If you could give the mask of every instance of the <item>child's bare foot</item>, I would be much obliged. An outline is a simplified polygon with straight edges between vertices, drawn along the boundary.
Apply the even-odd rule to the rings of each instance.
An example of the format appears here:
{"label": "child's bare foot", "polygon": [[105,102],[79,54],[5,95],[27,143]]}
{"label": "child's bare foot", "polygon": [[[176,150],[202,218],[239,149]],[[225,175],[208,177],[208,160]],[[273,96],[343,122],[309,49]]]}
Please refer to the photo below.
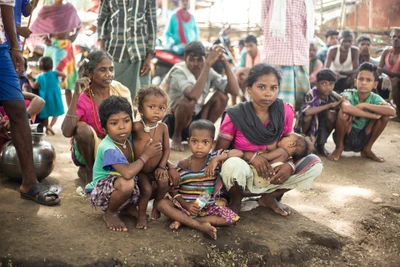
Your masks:
{"label": "child's bare foot", "polygon": [[46,133],[48,136],[50,132],[51,135],[55,135],[55,133],[51,127],[49,125],[46,129]]}
{"label": "child's bare foot", "polygon": [[318,145],[317,148],[317,153],[322,156],[327,157],[329,154],[330,153],[326,150],[325,145]]}
{"label": "child's bare foot", "polygon": [[155,206],[154,206],[151,213],[151,220],[157,220],[161,217],[161,213],[157,210]]}
{"label": "child's bare foot", "polygon": [[383,162],[385,161],[383,157],[381,157],[377,156],[374,152],[371,151],[373,150],[367,149],[364,148],[361,152],[361,156],[378,162]]}
{"label": "child's bare foot", "polygon": [[176,221],[175,221],[171,223],[169,227],[170,227],[171,230],[178,230],[182,224],[180,222]]}
{"label": "child's bare foot", "polygon": [[128,231],[128,230],[123,222],[118,215],[118,211],[117,213],[113,213],[107,210],[104,214],[103,218],[107,226],[110,230],[121,232],[121,231],[124,232]]}
{"label": "child's bare foot", "polygon": [[327,156],[328,159],[334,161],[338,161],[340,158],[343,151],[343,149],[335,148],[335,149],[332,153]]}
{"label": "child's bare foot", "polygon": [[276,199],[277,198],[272,195],[268,195],[261,197],[258,201],[259,205],[265,207],[272,209],[274,212],[283,216],[288,216],[290,213],[290,209],[285,205],[277,201]]}
{"label": "child's bare foot", "polygon": [[200,225],[199,230],[204,233],[208,235],[214,240],[218,239],[217,238],[217,229],[214,227],[208,222],[200,222]]}
{"label": "child's bare foot", "polygon": [[184,151],[184,145],[182,144],[182,140],[179,138],[175,139],[174,137],[172,140],[171,146],[171,150],[178,151]]}
{"label": "child's bare foot", "polygon": [[137,218],[136,228],[139,229],[147,230],[147,218],[146,213],[144,216],[140,215]]}

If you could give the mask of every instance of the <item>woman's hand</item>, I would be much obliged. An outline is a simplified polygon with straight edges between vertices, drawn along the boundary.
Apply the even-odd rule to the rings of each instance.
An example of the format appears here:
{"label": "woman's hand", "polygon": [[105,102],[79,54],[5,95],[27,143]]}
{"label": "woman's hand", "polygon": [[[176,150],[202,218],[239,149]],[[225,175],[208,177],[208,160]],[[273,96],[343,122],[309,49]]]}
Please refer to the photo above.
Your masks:
{"label": "woman's hand", "polygon": [[79,79],[78,79],[75,84],[75,92],[79,93],[83,92],[88,88],[91,81],[88,77],[83,77]]}
{"label": "woman's hand", "polygon": [[160,168],[157,168],[155,172],[155,176],[156,180],[163,180],[168,179],[168,171]]}
{"label": "woman's hand", "polygon": [[204,174],[208,177],[212,177],[214,174],[215,169],[219,163],[220,162],[216,159],[218,158],[212,158],[214,159],[210,160],[204,171]]}
{"label": "woman's hand", "polygon": [[289,178],[292,172],[292,167],[288,164],[284,164],[275,168],[275,175],[273,175],[269,181],[272,184],[282,184],[286,182]]}
{"label": "woman's hand", "polygon": [[170,186],[172,186],[174,188],[178,188],[181,181],[181,177],[179,173],[176,169],[171,169],[171,167],[168,171],[168,172],[170,179]]}
{"label": "woman's hand", "polygon": [[269,163],[268,160],[263,157],[259,155],[257,155],[251,162],[251,163],[257,171],[258,175],[263,178],[267,178],[271,176],[271,175],[275,175],[275,171],[274,170]]}

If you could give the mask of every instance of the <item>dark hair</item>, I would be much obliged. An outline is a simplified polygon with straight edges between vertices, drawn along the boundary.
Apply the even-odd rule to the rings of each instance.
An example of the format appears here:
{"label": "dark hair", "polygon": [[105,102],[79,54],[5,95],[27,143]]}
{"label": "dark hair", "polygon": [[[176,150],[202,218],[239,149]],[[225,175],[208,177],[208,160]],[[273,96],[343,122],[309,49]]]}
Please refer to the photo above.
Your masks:
{"label": "dark hair", "polygon": [[393,37],[396,32],[400,32],[400,28],[395,28],[391,31],[390,36],[391,37]]}
{"label": "dark hair", "polygon": [[342,38],[350,37],[354,39],[354,35],[353,31],[349,30],[343,30],[340,34],[339,36],[339,40],[344,39]]}
{"label": "dark hair", "polygon": [[325,35],[325,38],[327,38],[331,36],[339,35],[339,32],[335,30],[331,29],[332,30],[328,30]]}
{"label": "dark hair", "polygon": [[317,46],[315,42],[311,42],[309,43],[310,47],[312,46],[316,48],[317,48]]}
{"label": "dark hair", "polygon": [[326,68],[324,68],[317,73],[316,78],[317,78],[317,82],[323,81],[323,80],[336,82],[337,78],[335,73],[331,70]]}
{"label": "dark hair", "polygon": [[106,129],[107,121],[111,115],[116,114],[120,112],[125,112],[130,116],[131,120],[133,120],[132,113],[132,108],[130,104],[126,98],[119,96],[114,96],[114,95],[107,98],[100,104],[99,108],[99,112],[100,120],[102,128]]}
{"label": "dark hair", "polygon": [[239,41],[238,45],[240,46],[240,45],[244,46],[245,44],[245,38],[241,38]]}
{"label": "dark hair", "polygon": [[41,57],[39,60],[39,69],[43,71],[47,72],[53,69],[53,62],[51,58],[49,57]]}
{"label": "dark hair", "polygon": [[373,64],[368,62],[364,62],[358,67],[356,77],[357,77],[360,72],[363,71],[369,71],[373,73],[374,75],[375,81],[378,81],[379,79],[379,75],[377,71],[377,66],[376,66]]}
{"label": "dark hair", "polygon": [[96,51],[89,53],[87,57],[83,60],[83,64],[82,65],[84,69],[84,73],[83,76],[87,76],[88,73],[93,73],[94,70],[99,62],[106,58],[108,58],[112,60],[112,56],[107,52],[101,50],[97,50],[99,51]]}
{"label": "dark hair", "polygon": [[356,43],[358,46],[361,42],[365,41],[369,41],[372,45],[372,41],[371,37],[367,34],[362,34],[357,38]]}
{"label": "dark hair", "polygon": [[257,40],[256,36],[252,35],[248,35],[245,39],[244,41],[245,43],[249,43],[251,42],[257,45]]}
{"label": "dark hair", "polygon": [[184,58],[185,58],[191,54],[195,56],[197,56],[201,57],[205,56],[206,51],[204,46],[203,45],[200,41],[193,41],[186,45],[184,51]]}
{"label": "dark hair", "polygon": [[207,130],[209,131],[212,138],[214,141],[215,136],[215,132],[216,130],[214,125],[211,121],[203,119],[198,119],[200,120],[196,120],[191,123],[189,129],[189,137],[191,137],[194,130]]}
{"label": "dark hair", "polygon": [[26,58],[24,57],[23,56],[24,64],[24,68],[26,72],[28,69],[28,62]]}
{"label": "dark hair", "polygon": [[294,161],[296,161],[312,153],[314,149],[314,142],[311,137],[301,135],[296,142],[296,149],[292,156]]}
{"label": "dark hair", "polygon": [[278,69],[273,66],[269,64],[264,63],[260,63],[252,67],[249,72],[247,80],[247,85],[248,87],[252,87],[252,86],[261,76],[270,74],[274,74],[278,80],[278,85],[280,85],[281,79],[281,73]]}
{"label": "dark hair", "polygon": [[146,96],[151,95],[162,97],[165,99],[167,105],[168,105],[169,97],[167,93],[158,86],[156,85],[151,85],[144,87],[139,90],[135,98],[135,104],[140,108],[141,108],[144,102]]}

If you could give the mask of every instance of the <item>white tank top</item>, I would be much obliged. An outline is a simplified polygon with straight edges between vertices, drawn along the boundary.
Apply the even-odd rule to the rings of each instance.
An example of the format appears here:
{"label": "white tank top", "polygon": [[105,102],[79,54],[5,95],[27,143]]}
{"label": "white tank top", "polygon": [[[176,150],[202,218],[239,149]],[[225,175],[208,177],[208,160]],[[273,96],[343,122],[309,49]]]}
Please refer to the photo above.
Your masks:
{"label": "white tank top", "polygon": [[[349,71],[353,70],[352,55],[352,48],[350,48],[345,61],[342,65],[340,62],[340,53],[341,53],[340,49],[340,45],[336,45],[331,48],[332,49],[337,48],[336,56],[334,60],[332,61],[329,69],[330,69],[335,72],[344,71]],[[345,78],[347,76],[343,75],[340,75],[341,78]]]}

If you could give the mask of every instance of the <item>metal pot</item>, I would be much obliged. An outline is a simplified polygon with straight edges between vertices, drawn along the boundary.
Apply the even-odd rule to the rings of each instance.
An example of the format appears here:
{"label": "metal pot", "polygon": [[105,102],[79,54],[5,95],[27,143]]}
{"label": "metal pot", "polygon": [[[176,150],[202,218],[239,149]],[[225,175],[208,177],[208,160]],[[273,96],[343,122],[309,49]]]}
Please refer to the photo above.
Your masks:
{"label": "metal pot", "polygon": [[[44,133],[36,132],[32,132],[32,139],[33,155],[34,167],[36,175],[39,181],[40,181],[47,177],[53,170],[55,165],[56,155],[54,147],[48,142],[42,139],[45,135]],[[0,166],[1,172],[13,181],[22,182],[22,172],[16,150],[11,140],[3,145],[0,154]]]}

